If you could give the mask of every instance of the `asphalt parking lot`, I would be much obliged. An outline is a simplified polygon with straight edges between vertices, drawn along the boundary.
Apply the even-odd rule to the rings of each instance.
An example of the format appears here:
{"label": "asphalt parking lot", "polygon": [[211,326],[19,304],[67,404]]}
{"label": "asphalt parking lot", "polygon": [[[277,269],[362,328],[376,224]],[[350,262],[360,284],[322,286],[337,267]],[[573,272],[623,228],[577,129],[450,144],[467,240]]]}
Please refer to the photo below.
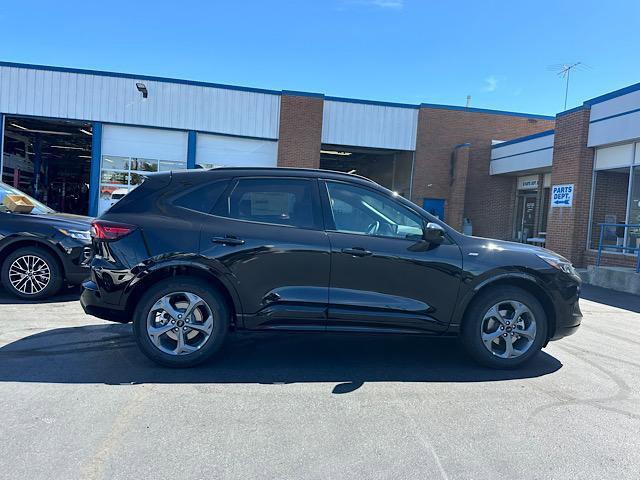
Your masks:
{"label": "asphalt parking lot", "polygon": [[486,370],[472,365],[455,340],[341,335],[287,335],[233,336],[217,360],[189,371],[158,368],[139,353],[130,334],[131,326],[111,324],[84,315],[73,291],[49,303],[18,303],[0,291],[0,478],[58,479],[191,478],[311,478],[315,479],[376,478],[412,479],[557,478],[638,478],[640,464],[640,302],[637,297],[589,288],[582,303],[585,320],[577,335],[552,344],[525,369],[510,372]]}

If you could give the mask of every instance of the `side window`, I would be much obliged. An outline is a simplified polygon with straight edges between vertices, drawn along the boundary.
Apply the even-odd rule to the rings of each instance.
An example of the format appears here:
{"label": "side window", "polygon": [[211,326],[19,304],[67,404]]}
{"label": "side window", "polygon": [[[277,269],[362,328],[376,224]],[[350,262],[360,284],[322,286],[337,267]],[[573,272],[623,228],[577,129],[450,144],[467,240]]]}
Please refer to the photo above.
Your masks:
{"label": "side window", "polygon": [[320,222],[320,216],[314,201],[315,182],[305,179],[293,179],[262,178],[258,179],[240,179],[228,198],[226,204],[216,209],[219,215],[240,220],[292,226],[303,228],[319,228]]}
{"label": "side window", "polygon": [[392,199],[362,187],[341,183],[328,181],[326,183],[336,231],[347,233],[367,234],[367,235],[409,239],[421,238],[423,231],[422,226],[423,222],[421,217]]}
{"label": "side window", "polygon": [[186,208],[204,213],[210,213],[218,200],[228,185],[228,180],[222,180],[197,186],[189,189],[175,198],[172,203],[177,206]]}

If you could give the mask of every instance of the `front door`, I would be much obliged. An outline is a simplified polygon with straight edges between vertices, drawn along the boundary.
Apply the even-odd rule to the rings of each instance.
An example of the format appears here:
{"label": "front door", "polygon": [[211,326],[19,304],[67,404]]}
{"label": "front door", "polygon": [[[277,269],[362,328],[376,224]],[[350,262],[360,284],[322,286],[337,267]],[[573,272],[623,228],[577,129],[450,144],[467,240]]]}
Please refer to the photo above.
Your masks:
{"label": "front door", "polygon": [[328,297],[330,256],[329,241],[323,229],[317,181],[300,178],[249,178],[245,177],[234,181],[217,203],[213,213],[203,225],[200,241],[201,254],[224,267],[225,273],[238,292],[243,311],[240,319],[248,329],[324,329]]}
{"label": "front door", "polygon": [[418,213],[406,207],[392,197],[370,188],[336,181],[327,181],[321,191],[324,198],[325,221],[331,245],[331,279],[329,295],[328,329],[341,330],[443,331],[449,323],[457,297],[461,271],[461,251],[451,240],[439,245],[430,245],[422,239],[423,219]]}
{"label": "front door", "polygon": [[516,240],[526,243],[528,238],[533,237],[535,230],[537,206],[537,194],[524,194],[519,197],[517,217],[516,220]]}

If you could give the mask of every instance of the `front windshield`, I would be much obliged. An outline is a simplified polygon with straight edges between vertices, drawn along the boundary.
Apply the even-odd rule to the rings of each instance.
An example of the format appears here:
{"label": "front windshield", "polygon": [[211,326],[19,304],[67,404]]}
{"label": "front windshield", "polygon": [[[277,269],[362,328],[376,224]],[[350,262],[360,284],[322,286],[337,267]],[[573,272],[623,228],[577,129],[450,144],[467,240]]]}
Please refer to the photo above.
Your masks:
{"label": "front windshield", "polygon": [[7,212],[9,211],[4,204],[4,200],[5,196],[10,195],[21,195],[29,199],[35,206],[29,214],[40,214],[53,213],[55,211],[38,201],[21,191],[4,183],[0,182],[0,212]]}

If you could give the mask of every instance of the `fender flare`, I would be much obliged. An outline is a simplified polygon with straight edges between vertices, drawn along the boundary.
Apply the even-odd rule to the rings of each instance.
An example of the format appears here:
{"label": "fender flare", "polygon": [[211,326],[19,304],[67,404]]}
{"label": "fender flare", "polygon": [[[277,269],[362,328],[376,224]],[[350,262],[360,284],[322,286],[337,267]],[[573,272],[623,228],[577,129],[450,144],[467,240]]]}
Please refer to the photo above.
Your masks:
{"label": "fender flare", "polygon": [[152,258],[133,268],[132,272],[134,276],[128,284],[123,293],[128,297],[137,289],[139,284],[144,281],[149,276],[160,272],[164,270],[177,269],[185,269],[198,272],[196,276],[213,278],[219,282],[226,291],[233,305],[232,305],[238,318],[241,318],[243,311],[241,301],[234,283],[234,276],[221,262],[206,258],[196,254],[187,255],[183,254],[166,254]]}
{"label": "fender flare", "polygon": [[506,280],[512,280],[525,281],[530,283],[543,291],[548,298],[552,298],[544,284],[535,275],[522,271],[512,271],[489,276],[467,286],[466,290],[459,298],[449,327],[454,330],[459,330],[467,308],[480,291],[498,282],[502,282]]}
{"label": "fender flare", "polygon": [[0,265],[4,262],[4,258],[6,249],[17,243],[26,242],[44,247],[48,251],[53,251],[57,260],[58,260],[64,275],[65,269],[65,262],[58,245],[47,238],[33,235],[18,235],[17,234],[5,238],[0,244]]}

